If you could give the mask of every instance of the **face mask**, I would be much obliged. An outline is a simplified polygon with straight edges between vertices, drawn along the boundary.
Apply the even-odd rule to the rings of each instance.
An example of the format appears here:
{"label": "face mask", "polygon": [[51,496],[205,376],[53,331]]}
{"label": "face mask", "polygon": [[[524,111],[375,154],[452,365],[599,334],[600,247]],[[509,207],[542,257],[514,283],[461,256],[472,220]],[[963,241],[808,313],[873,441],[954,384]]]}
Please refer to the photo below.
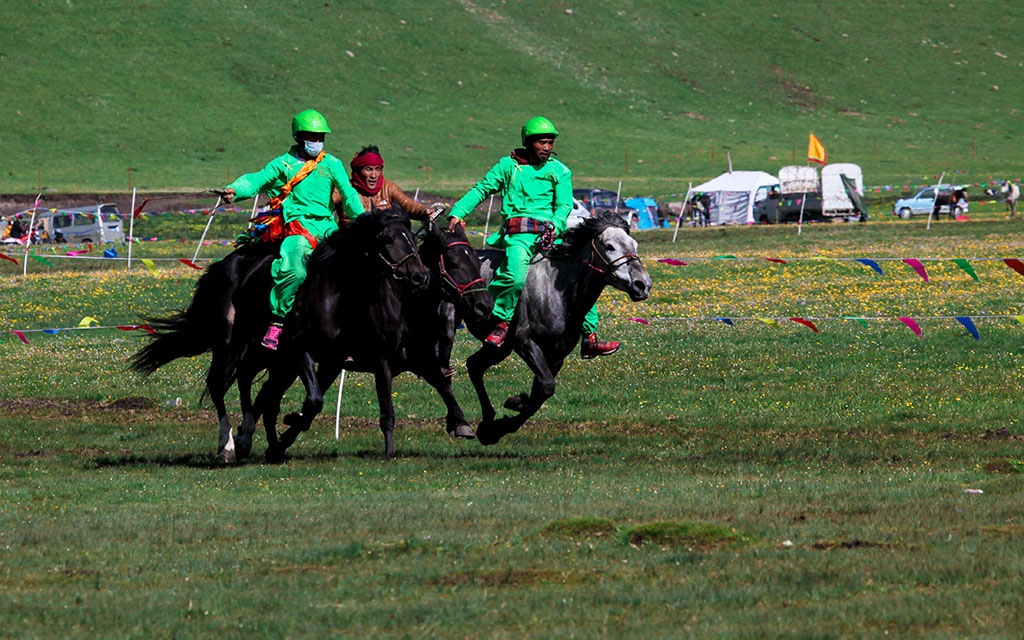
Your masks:
{"label": "face mask", "polygon": [[312,158],[316,158],[320,154],[324,146],[324,141],[304,141],[304,149],[306,154]]}

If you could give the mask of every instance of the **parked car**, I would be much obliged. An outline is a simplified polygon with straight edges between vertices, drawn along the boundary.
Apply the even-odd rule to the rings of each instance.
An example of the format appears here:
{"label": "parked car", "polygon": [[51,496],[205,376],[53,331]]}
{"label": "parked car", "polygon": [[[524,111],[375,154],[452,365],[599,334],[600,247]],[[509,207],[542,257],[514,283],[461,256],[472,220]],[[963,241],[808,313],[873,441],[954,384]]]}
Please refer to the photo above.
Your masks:
{"label": "parked car", "polygon": [[121,215],[113,202],[70,209],[47,210],[36,214],[34,228],[45,242],[63,241],[73,244],[81,244],[90,243],[99,244],[123,241],[124,237]]}
{"label": "parked car", "polygon": [[627,205],[625,200],[619,198],[615,192],[607,190],[592,188],[573,189],[573,197],[593,215],[599,211],[607,210],[612,211],[618,210],[619,216],[630,225],[633,230],[637,228],[639,213],[636,209]]}
{"label": "parked car", "polygon": [[[903,219],[908,219],[915,215],[928,215],[933,211],[937,196],[947,201],[953,192],[964,188],[947,185],[934,185],[922,188],[919,192],[910,197],[897,200],[894,205],[893,213]],[[960,213],[966,214],[969,210],[965,199],[956,205]],[[939,209],[938,213],[949,213],[949,204],[942,204]]]}

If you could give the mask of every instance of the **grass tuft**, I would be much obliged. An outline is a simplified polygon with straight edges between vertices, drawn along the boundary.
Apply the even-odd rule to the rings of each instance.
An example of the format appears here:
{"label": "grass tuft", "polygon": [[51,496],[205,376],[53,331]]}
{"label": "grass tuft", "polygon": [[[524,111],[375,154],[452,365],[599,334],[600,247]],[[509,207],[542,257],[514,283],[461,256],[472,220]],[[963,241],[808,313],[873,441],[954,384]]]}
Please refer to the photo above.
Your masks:
{"label": "grass tuft", "polygon": [[556,538],[579,540],[583,538],[612,536],[618,528],[613,521],[603,518],[568,518],[550,521],[533,534],[537,537]]}
{"label": "grass tuft", "polygon": [[620,531],[619,541],[640,547],[645,544],[652,544],[664,547],[682,546],[693,550],[713,550],[725,548],[735,549],[747,546],[755,541],[754,536],[739,532],[734,528],[698,522],[655,522],[626,528]]}

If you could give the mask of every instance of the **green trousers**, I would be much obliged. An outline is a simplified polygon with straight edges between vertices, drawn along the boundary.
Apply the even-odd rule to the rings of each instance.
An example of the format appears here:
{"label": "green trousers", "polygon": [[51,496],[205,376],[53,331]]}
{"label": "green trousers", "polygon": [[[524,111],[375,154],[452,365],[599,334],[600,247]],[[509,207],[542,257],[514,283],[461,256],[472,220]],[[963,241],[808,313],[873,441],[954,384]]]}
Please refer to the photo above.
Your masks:
{"label": "green trousers", "polygon": [[[505,260],[496,270],[488,289],[494,299],[493,314],[500,320],[511,322],[528,273],[530,262],[536,251],[534,246],[537,236],[531,233],[504,235],[503,240],[506,256]],[[584,321],[583,330],[584,336],[596,332],[599,320],[596,305],[588,311]]]}

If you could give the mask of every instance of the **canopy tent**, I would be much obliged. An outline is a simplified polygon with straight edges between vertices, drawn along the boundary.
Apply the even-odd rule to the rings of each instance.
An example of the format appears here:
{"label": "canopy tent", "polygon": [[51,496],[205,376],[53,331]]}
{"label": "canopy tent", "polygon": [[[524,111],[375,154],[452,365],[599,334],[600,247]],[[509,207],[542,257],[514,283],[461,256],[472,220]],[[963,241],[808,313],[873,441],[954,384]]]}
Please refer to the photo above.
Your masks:
{"label": "canopy tent", "polygon": [[658,209],[657,203],[653,198],[630,198],[625,201],[626,206],[636,211],[637,219],[637,228],[643,230],[656,228],[659,226]]}
{"label": "canopy tent", "polygon": [[698,194],[707,194],[710,198],[710,223],[714,225],[727,224],[754,224],[753,208],[759,189],[764,189],[763,196],[767,197],[768,189],[779,186],[779,179],[771,174],[759,171],[732,171],[721,175],[705,183],[693,187],[692,192]]}

